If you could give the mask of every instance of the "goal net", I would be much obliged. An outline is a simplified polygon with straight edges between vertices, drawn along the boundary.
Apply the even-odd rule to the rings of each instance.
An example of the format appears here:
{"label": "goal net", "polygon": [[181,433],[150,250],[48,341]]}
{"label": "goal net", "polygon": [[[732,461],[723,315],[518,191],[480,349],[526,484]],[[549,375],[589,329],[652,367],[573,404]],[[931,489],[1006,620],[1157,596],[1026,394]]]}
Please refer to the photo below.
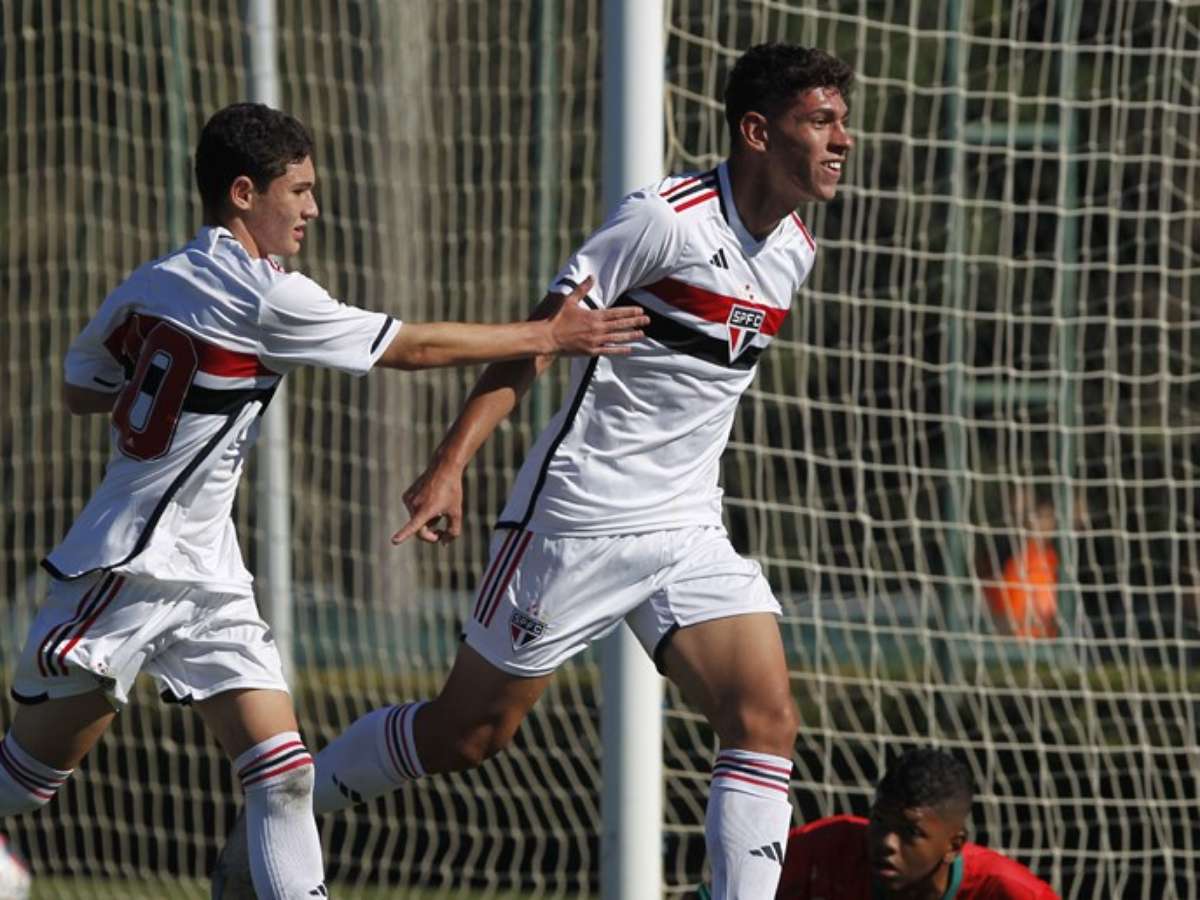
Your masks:
{"label": "goal net", "polygon": [[[969,759],[979,790],[972,837],[1017,856],[1069,897],[1198,897],[1195,833],[1186,810],[1196,792],[1197,537],[1197,312],[1191,298],[1200,281],[1197,75],[1200,10],[1195,4],[1086,2],[743,4],[715,15],[713,4],[676,3],[671,10],[671,166],[704,167],[726,147],[717,88],[740,47],[771,38],[824,47],[855,63],[858,83],[851,103],[857,142],[837,203],[800,211],[819,243],[818,266],[793,313],[791,340],[767,356],[736,428],[724,471],[734,540],[764,562],[786,606],[785,631],[803,722],[796,757],[797,818],[869,809],[871,786],[899,748],[932,742]],[[669,787],[692,802],[670,805],[679,841],[697,854],[704,729],[678,703],[671,708]],[[683,882],[697,857],[679,852],[670,881]]]}
{"label": "goal net", "polygon": [[[714,2],[667,0],[668,169],[708,168],[728,149],[719,95],[732,62],[750,43],[780,39],[828,48],[857,68],[851,119],[857,142],[837,202],[798,211],[819,243],[818,264],[743,403],[723,468],[728,527],[737,547],[762,562],[784,606],[783,630],[802,718],[793,788],[797,820],[868,809],[871,786],[899,748],[934,743],[969,761],[979,789],[971,837],[1016,856],[1069,897],[1200,898],[1200,847],[1194,829],[1200,602],[1198,317],[1193,299],[1200,287],[1200,5],[1146,0]],[[296,264],[341,298],[407,319],[504,321],[525,316],[559,263],[603,215],[600,185],[600,0],[468,2],[298,0],[279,4],[282,103],[315,131],[321,216]],[[192,146],[207,114],[250,93],[242,2],[194,4],[107,0],[69,8],[21,0],[0,5],[1,334],[4,345],[0,658],[7,676],[46,583],[36,567],[99,480],[107,450],[103,423],[68,417],[58,397],[64,349],[105,293],[136,265],[187,239],[201,219],[190,176]],[[469,470],[464,537],[446,548],[390,548],[387,538],[405,519],[400,497],[452,420],[476,372],[373,373],[361,381],[313,370],[290,378],[296,697],[309,746],[320,747],[370,707],[433,693],[449,668],[487,553],[488,531],[524,452],[564,392],[561,373],[545,379]],[[599,671],[591,653],[565,667],[509,751],[472,774],[434,779],[322,823],[330,876],[349,897],[360,887],[465,896],[575,897],[599,891]],[[61,897],[92,897],[107,883],[121,896],[172,896],[182,882],[203,879],[240,802],[226,763],[191,711],[160,704],[148,682],[49,810],[0,824]],[[701,719],[669,692],[664,733],[667,893],[686,897],[704,876],[703,810],[715,738]],[[251,469],[236,516],[252,570],[261,548]]]}

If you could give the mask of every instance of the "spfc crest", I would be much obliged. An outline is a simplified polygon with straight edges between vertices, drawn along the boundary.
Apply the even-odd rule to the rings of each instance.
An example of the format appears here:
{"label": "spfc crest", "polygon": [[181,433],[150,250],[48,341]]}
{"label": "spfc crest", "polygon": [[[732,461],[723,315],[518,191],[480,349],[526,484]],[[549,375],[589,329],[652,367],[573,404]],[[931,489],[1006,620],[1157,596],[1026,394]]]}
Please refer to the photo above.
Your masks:
{"label": "spfc crest", "polygon": [[765,316],[763,311],[751,307],[734,304],[731,309],[727,321],[729,360],[731,364],[749,345],[754,336],[760,332]]}
{"label": "spfc crest", "polygon": [[548,628],[547,624],[518,610],[513,610],[510,619],[510,632],[513,650],[516,650],[541,637]]}

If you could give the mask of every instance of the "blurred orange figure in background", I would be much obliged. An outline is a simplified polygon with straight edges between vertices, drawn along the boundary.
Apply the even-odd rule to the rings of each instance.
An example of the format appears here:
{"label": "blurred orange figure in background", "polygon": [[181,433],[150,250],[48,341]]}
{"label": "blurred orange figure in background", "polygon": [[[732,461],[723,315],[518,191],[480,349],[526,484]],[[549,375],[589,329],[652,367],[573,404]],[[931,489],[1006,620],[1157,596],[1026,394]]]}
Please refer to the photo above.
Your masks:
{"label": "blurred orange figure in background", "polygon": [[1029,528],[1017,550],[1004,565],[999,583],[986,585],[984,594],[998,629],[1004,633],[1031,638],[1045,638],[1058,636],[1057,608],[1058,560],[1053,538],[1056,522],[1054,507],[1046,501],[1036,506],[1029,517]]}

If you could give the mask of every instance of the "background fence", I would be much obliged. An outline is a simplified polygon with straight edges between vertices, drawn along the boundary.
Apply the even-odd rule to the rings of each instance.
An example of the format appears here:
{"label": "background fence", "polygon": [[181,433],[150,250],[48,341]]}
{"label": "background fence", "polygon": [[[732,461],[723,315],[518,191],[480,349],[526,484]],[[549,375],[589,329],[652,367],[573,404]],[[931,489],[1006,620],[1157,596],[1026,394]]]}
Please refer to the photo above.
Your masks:
{"label": "background fence", "polygon": [[[851,117],[858,141],[837,203],[800,211],[820,245],[817,267],[741,409],[724,467],[729,527],[737,545],[763,562],[786,608],[785,634],[805,723],[796,745],[796,816],[866,810],[871,784],[897,747],[934,741],[969,758],[980,787],[973,836],[1022,859],[1068,897],[1199,897],[1200,837],[1195,828],[1200,481],[1200,318],[1195,301],[1200,283],[1200,5],[1160,0],[838,0],[822,3],[668,1],[668,169],[709,167],[727,147],[719,97],[729,65],[749,43],[778,38],[832,49],[859,70]],[[279,4],[283,105],[314,129],[322,216],[296,264],[344,299],[413,320],[522,318],[569,250],[599,221],[600,1],[298,0]],[[59,399],[63,352],[106,292],[138,264],[186,240],[200,221],[189,156],[205,117],[249,92],[242,4],[129,1],[14,2],[0,4],[0,316],[4,366],[0,467],[0,649],[7,672],[45,585],[36,568],[100,477],[107,448],[103,423],[68,417]],[[447,668],[486,552],[487,529],[526,447],[563,392],[550,377],[487,446],[468,476],[469,523],[452,547],[391,549],[386,538],[404,519],[399,498],[458,409],[475,373],[376,373],[362,380],[306,371],[290,378],[297,694],[309,743],[320,746],[368,707],[433,691]],[[471,775],[435,779],[323,825],[331,876],[342,881],[543,897],[594,893],[598,882],[598,672],[590,655],[565,668],[510,752]],[[148,685],[51,809],[4,824],[58,897],[93,897],[101,880],[150,879],[156,897],[206,873],[238,801],[225,765],[192,713],[158,705]],[[682,896],[701,878],[703,807],[713,736],[671,693],[665,717],[668,891]],[[1057,566],[1046,617],[998,622],[1007,561],[1052,550]],[[244,500],[237,513],[248,559],[256,559],[255,504]]]}

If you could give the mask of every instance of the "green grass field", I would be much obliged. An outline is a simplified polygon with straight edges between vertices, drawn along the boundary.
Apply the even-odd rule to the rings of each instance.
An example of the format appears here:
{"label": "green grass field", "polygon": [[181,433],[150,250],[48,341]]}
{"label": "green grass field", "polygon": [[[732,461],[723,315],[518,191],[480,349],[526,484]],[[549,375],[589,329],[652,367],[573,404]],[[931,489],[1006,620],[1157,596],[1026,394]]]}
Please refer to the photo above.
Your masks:
{"label": "green grass field", "polygon": [[[209,900],[209,886],[207,881],[185,880],[160,881],[110,880],[88,880],[50,877],[36,879],[30,900]],[[336,900],[389,900],[402,897],[406,900],[432,900],[436,898],[460,900],[481,900],[486,896],[491,900],[523,900],[519,894],[498,894],[466,893],[458,891],[428,891],[398,887],[358,887],[330,883],[330,896]]]}

